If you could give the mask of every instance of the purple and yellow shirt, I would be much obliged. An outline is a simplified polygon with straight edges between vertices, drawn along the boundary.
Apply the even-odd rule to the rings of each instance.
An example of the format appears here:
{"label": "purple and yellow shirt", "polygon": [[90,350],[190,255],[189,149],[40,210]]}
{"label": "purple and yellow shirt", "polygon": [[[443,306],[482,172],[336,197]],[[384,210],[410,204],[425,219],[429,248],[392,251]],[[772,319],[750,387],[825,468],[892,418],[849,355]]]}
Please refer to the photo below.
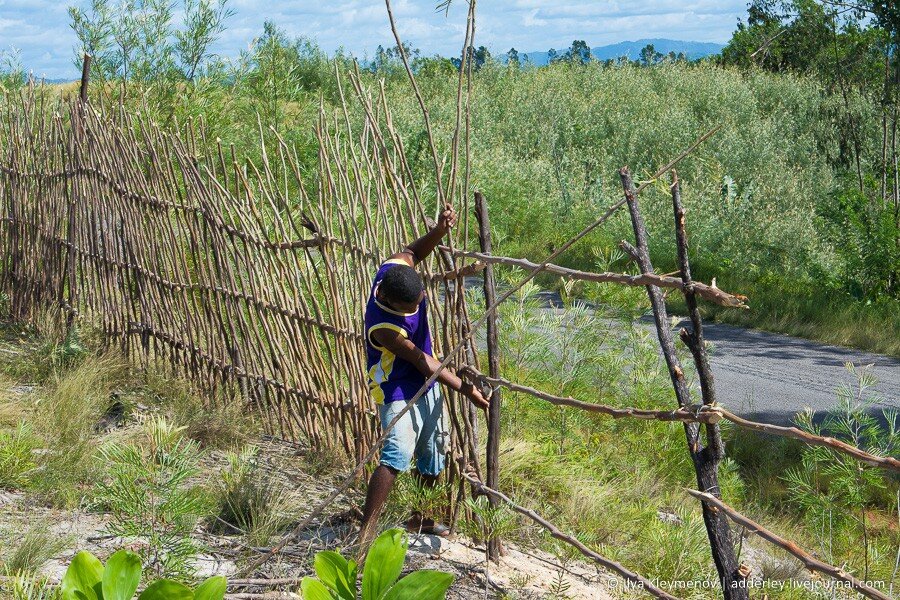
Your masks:
{"label": "purple and yellow shirt", "polygon": [[389,329],[397,332],[411,341],[418,348],[427,354],[432,356],[432,343],[427,314],[427,299],[423,299],[415,313],[403,313],[393,310],[377,300],[377,288],[387,271],[396,264],[408,264],[399,259],[385,261],[376,273],[365,310],[365,318],[367,365],[370,391],[377,404],[413,398],[426,379],[412,363],[397,357],[390,351],[376,343],[371,336],[372,332],[381,329]]}

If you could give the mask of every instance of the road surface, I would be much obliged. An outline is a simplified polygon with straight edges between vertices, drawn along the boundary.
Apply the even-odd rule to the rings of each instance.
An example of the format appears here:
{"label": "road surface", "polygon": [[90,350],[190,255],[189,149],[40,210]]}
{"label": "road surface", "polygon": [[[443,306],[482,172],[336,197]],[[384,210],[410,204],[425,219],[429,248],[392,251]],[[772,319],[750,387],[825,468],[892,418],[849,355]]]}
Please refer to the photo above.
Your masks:
{"label": "road surface", "polygon": [[[712,345],[711,360],[716,386],[718,402],[740,416],[777,425],[791,425],[796,414],[810,408],[819,416],[840,404],[838,391],[842,384],[855,384],[855,379],[845,366],[849,362],[859,367],[868,365],[879,382],[867,391],[866,397],[876,397],[875,412],[881,415],[883,408],[893,407],[900,410],[900,359],[847,348],[827,345],[804,339],[724,324],[704,323],[704,337]],[[540,291],[537,296],[544,310],[557,312],[565,309],[558,292]],[[480,290],[482,285],[479,277],[467,278],[467,287]],[[642,324],[655,332],[652,316],[641,318]],[[683,320],[676,328],[690,322]]]}
{"label": "road surface", "polygon": [[719,402],[739,415],[776,424],[789,424],[795,414],[809,407],[818,413],[826,411],[839,403],[837,391],[842,384],[854,384],[854,377],[844,366],[848,361],[858,366],[869,365],[879,382],[867,391],[880,399],[875,407],[900,407],[900,360],[846,348],[825,345],[804,339],[722,324],[704,324],[704,335],[713,347],[711,359]]}

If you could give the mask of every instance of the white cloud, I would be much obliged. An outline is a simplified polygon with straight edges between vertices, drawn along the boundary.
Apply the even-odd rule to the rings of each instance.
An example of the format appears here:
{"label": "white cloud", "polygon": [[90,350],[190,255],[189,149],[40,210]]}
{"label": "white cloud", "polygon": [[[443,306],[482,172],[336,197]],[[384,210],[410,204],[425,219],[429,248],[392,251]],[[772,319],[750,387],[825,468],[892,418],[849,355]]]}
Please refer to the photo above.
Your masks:
{"label": "white cloud", "polygon": [[[729,38],[738,18],[745,14],[747,0],[675,0],[619,2],[614,0],[486,0],[478,4],[477,44],[487,46],[494,52],[501,52],[513,46],[524,52],[566,47],[575,39],[584,39],[592,46],[642,38],[657,37],[723,42]],[[237,11],[215,49],[222,56],[236,55],[261,32],[264,20],[272,20],[290,35],[312,37],[329,53],[341,47],[359,56],[371,55],[377,46],[394,44],[382,0],[341,0],[329,3],[316,0],[232,0],[228,3]],[[71,60],[76,39],[68,24],[67,3],[50,0],[0,0],[0,48],[19,47],[26,68],[53,78],[78,76]],[[467,6],[466,0],[453,0],[448,17],[434,9],[439,0],[392,0],[392,7],[400,32],[406,41],[426,54],[456,55],[462,44]],[[83,7],[88,0],[69,0]]]}

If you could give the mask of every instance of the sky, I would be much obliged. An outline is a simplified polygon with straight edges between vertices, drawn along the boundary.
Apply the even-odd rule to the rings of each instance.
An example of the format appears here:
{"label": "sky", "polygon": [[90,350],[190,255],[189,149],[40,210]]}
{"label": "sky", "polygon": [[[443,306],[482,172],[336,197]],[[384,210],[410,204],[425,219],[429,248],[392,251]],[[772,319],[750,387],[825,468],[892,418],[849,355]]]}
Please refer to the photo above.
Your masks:
{"label": "sky", "polygon": [[[591,47],[644,38],[657,38],[726,43],[739,20],[746,13],[747,0],[620,0],[481,0],[477,6],[476,45],[485,45],[495,54],[513,47],[522,52],[567,48],[575,38],[586,40]],[[228,0],[235,12],[214,49],[220,56],[235,56],[261,33],[264,20],[271,20],[292,36],[305,36],[316,40],[329,53],[341,47],[359,57],[372,56],[378,45],[393,45],[383,0]],[[72,63],[77,41],[69,25],[67,5],[88,6],[90,0],[0,0],[0,52],[19,51],[21,64],[37,77],[77,79],[78,71]],[[434,10],[438,0],[392,0],[392,6],[403,39],[426,54],[458,55],[461,51],[467,6],[466,0],[454,0],[448,15]]]}

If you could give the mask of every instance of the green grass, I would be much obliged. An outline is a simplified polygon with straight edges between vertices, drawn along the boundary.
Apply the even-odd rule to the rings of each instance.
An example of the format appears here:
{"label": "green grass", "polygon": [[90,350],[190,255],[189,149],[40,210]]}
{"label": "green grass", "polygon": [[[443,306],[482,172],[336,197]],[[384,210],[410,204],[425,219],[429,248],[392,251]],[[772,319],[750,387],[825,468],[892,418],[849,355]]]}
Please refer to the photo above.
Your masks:
{"label": "green grass", "polygon": [[34,452],[39,443],[30,426],[24,422],[20,422],[15,428],[8,430],[0,430],[0,489],[22,489],[30,482],[32,473],[36,467]]}
{"label": "green grass", "polygon": [[3,566],[7,573],[28,575],[34,573],[45,563],[67,547],[70,541],[67,537],[51,530],[47,522],[38,522],[30,525],[23,535],[18,538],[16,547],[11,552],[3,561]]}

